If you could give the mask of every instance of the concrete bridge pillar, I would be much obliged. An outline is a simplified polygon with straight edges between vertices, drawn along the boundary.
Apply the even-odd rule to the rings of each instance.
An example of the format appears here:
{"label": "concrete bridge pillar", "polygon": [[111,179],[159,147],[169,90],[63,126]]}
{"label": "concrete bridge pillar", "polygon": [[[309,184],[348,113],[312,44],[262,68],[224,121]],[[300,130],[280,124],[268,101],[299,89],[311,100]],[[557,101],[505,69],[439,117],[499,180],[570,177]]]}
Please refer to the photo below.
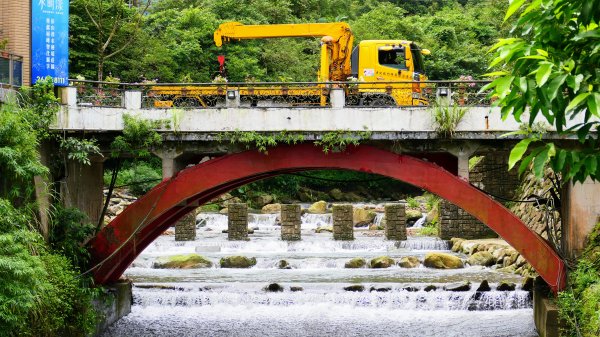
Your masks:
{"label": "concrete bridge pillar", "polygon": [[580,256],[587,243],[587,237],[592,231],[599,220],[600,212],[600,183],[588,179],[583,183],[568,183],[563,192],[561,201],[562,205],[562,249],[566,253],[568,258],[575,259]]}
{"label": "concrete bridge pillar", "polygon": [[394,204],[386,204],[384,210],[385,208],[385,217],[386,221],[385,234],[386,239],[398,241],[407,239],[406,227],[405,204],[396,203]]}
{"label": "concrete bridge pillar", "polygon": [[344,205],[333,205],[332,213],[333,223],[333,236],[334,240],[354,240],[353,229],[353,209],[352,205],[342,204]]}
{"label": "concrete bridge pillar", "polygon": [[185,168],[185,163],[178,159],[183,153],[172,148],[170,149],[166,149],[160,150],[155,152],[156,155],[161,158],[162,162],[162,173],[163,179],[171,178],[173,176],[179,171]]}
{"label": "concrete bridge pillar", "polygon": [[281,239],[287,241],[296,241],[301,240],[301,208],[299,204],[281,204],[281,211],[280,215],[281,219]]}
{"label": "concrete bridge pillar", "polygon": [[248,211],[246,203],[229,203],[228,206],[228,240],[248,240]]}
{"label": "concrete bridge pillar", "polygon": [[101,214],[103,206],[103,189],[104,185],[103,178],[103,166],[104,158],[97,156],[90,158],[90,166],[70,159],[67,164],[65,181],[61,185],[61,193],[63,204],[67,207],[74,207],[78,208],[86,214],[92,223],[97,223]]}

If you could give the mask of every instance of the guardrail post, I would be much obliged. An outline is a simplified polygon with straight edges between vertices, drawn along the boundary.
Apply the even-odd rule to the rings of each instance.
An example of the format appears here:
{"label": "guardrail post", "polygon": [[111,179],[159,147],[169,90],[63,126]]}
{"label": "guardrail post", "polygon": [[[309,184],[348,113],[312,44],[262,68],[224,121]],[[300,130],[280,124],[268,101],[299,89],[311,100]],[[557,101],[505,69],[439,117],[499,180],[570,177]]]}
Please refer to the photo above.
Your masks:
{"label": "guardrail post", "polygon": [[68,86],[66,87],[60,87],[58,88],[59,92],[59,96],[60,102],[62,105],[66,105],[70,107],[73,107],[77,105],[77,88],[73,86]]}
{"label": "guardrail post", "polygon": [[334,108],[343,108],[345,105],[345,96],[344,89],[342,88],[331,88],[330,93],[330,97],[331,107]]}
{"label": "guardrail post", "polygon": [[142,93],[141,91],[135,90],[129,90],[124,92],[124,96],[125,108],[127,110],[137,110],[141,109]]}

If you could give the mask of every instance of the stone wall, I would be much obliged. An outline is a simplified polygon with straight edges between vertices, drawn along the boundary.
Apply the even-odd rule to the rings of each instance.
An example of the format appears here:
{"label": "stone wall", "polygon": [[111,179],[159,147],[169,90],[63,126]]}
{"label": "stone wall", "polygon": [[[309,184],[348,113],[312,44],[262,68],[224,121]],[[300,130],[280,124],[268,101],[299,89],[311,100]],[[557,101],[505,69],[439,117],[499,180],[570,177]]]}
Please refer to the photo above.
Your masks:
{"label": "stone wall", "polygon": [[247,204],[243,203],[232,203],[228,205],[228,240],[248,240],[248,211]]}
{"label": "stone wall", "polygon": [[467,239],[473,239],[497,237],[497,234],[486,225],[482,223],[460,208],[444,200],[440,202],[441,223],[440,226],[440,237],[445,240],[446,240],[456,237]]}
{"label": "stone wall", "polygon": [[391,240],[407,240],[406,224],[405,205],[397,203],[395,204],[386,204],[384,210],[385,208],[385,220],[386,218],[385,235],[386,239]]}
{"label": "stone wall", "polygon": [[288,241],[296,241],[301,239],[301,206],[298,204],[281,204],[281,239]]}
{"label": "stone wall", "polygon": [[[488,153],[469,171],[469,181],[474,185],[492,195],[499,197],[497,201],[504,202],[501,198],[508,199],[513,199],[517,193],[520,183],[517,168],[507,172],[509,153],[505,151],[497,151]],[[458,237],[470,239],[497,237],[497,234],[484,224],[463,210],[445,200],[440,203],[440,237],[443,239],[449,239],[453,237]]]}
{"label": "stone wall", "polygon": [[[511,205],[510,210],[516,215],[531,229],[546,239],[548,239],[548,235],[546,225],[546,218],[549,214],[556,222],[556,228],[560,232],[561,222],[559,211],[550,212],[547,216],[546,211],[546,203],[542,202],[541,206],[535,203],[515,203]],[[524,176],[522,184],[515,199],[522,200],[529,198],[533,195],[539,196],[543,198],[548,198],[552,195],[547,191],[554,187],[550,179],[537,179],[533,173],[528,173]],[[547,176],[551,171],[547,171]]]}
{"label": "stone wall", "polygon": [[181,218],[175,226],[175,241],[194,241],[196,238],[196,212],[192,211]]}
{"label": "stone wall", "polygon": [[354,240],[353,229],[354,226],[353,221],[353,205],[333,205],[332,209],[333,227],[333,236],[334,240]]}

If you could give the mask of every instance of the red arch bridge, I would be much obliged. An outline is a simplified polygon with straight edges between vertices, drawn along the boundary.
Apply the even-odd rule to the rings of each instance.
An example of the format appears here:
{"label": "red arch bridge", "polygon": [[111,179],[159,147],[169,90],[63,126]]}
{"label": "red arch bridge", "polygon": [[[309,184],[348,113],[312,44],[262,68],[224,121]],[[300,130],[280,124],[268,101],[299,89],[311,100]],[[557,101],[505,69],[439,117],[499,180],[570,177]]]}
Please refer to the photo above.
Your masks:
{"label": "red arch bridge", "polygon": [[382,175],[408,183],[433,193],[460,207],[487,225],[504,239],[524,257],[555,292],[564,288],[566,280],[566,268],[562,260],[545,240],[530,229],[505,207],[445,168],[452,169],[442,161],[432,162],[364,145],[349,147],[343,152],[325,154],[320,147],[309,144],[278,146],[270,149],[267,155],[254,150],[223,156],[186,169],[159,184],[146,194],[128,207],[102,230],[90,243],[95,281],[101,285],[117,281],[124,271],[143,250],[165,230],[176,223],[182,216],[221,194],[240,186],[262,179],[282,174],[311,170],[330,169],[354,170]]}

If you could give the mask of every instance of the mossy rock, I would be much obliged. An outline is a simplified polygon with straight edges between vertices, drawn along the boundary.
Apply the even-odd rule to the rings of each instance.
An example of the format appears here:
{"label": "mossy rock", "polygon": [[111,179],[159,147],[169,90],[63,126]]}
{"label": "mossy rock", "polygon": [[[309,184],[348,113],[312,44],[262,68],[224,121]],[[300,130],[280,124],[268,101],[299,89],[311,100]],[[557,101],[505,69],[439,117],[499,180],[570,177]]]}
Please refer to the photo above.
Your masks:
{"label": "mossy rock", "polygon": [[445,286],[444,285],[444,290],[451,291],[468,291],[471,289],[471,285],[470,282],[466,281],[467,282],[462,282],[452,283]]}
{"label": "mossy rock", "polygon": [[456,269],[464,267],[462,260],[456,256],[450,254],[437,252],[430,252],[426,254],[423,264],[427,267],[439,269]]}
{"label": "mossy rock", "polygon": [[336,188],[334,188],[329,192],[329,196],[335,200],[338,201],[342,200],[344,198],[344,194],[340,189]]}
{"label": "mossy rock", "polygon": [[191,254],[187,254],[167,256],[161,257],[157,259],[154,263],[154,268],[161,269],[184,269],[207,268],[212,267],[212,262],[197,254],[193,253]]}
{"label": "mossy rock", "polygon": [[293,268],[289,265],[288,261],[282,259],[282,260],[279,261],[277,265],[278,269],[289,269]]}
{"label": "mossy rock", "polygon": [[491,266],[495,264],[496,260],[490,252],[486,251],[480,251],[475,253],[468,258],[468,263],[473,266],[477,265],[482,266],[487,266],[487,267]]}
{"label": "mossy rock", "polygon": [[365,289],[364,285],[360,285],[361,284],[357,285],[353,285],[347,286],[343,288],[345,291],[358,292],[363,292]]}
{"label": "mossy rock", "polygon": [[505,281],[501,281],[498,285],[496,289],[498,291],[514,291],[516,288],[516,284],[512,282]]}
{"label": "mossy rock", "polygon": [[381,256],[379,257],[373,258],[370,262],[370,267],[373,268],[388,268],[395,264],[394,260],[388,256]]}
{"label": "mossy rock", "polygon": [[405,268],[414,268],[419,266],[420,264],[420,262],[418,258],[414,256],[404,256],[406,257],[402,257],[398,263],[399,266]]}
{"label": "mossy rock", "polygon": [[372,223],[376,217],[376,212],[362,208],[354,208],[353,213],[353,220],[354,226],[365,226]]}
{"label": "mossy rock", "polygon": [[366,264],[366,263],[365,259],[361,258],[354,258],[346,262],[344,267],[347,268],[363,268]]}
{"label": "mossy rock", "polygon": [[490,288],[489,283],[487,280],[483,280],[480,284],[476,291],[480,292],[489,291],[491,290],[491,286]]}
{"label": "mossy rock", "polygon": [[249,268],[255,265],[257,261],[255,257],[250,258],[243,256],[227,256],[229,257],[224,257],[220,259],[220,264],[221,268]]}
{"label": "mossy rock", "polygon": [[283,292],[284,290],[283,286],[282,286],[277,283],[272,283],[263,288],[264,291],[269,292]]}
{"label": "mossy rock", "polygon": [[308,208],[308,213],[315,214],[322,214],[326,213],[327,209],[327,202],[326,202],[322,200],[314,203]]}
{"label": "mossy rock", "polygon": [[333,227],[331,226],[326,226],[324,227],[319,227],[315,229],[315,233],[322,233],[326,232],[333,233]]}
{"label": "mossy rock", "polygon": [[409,220],[415,220],[420,219],[423,215],[421,211],[420,210],[412,209],[407,209],[405,214],[407,222]]}
{"label": "mossy rock", "polygon": [[279,203],[276,203],[272,204],[268,204],[262,207],[261,212],[264,214],[275,214],[280,212],[281,210],[281,204]]}

